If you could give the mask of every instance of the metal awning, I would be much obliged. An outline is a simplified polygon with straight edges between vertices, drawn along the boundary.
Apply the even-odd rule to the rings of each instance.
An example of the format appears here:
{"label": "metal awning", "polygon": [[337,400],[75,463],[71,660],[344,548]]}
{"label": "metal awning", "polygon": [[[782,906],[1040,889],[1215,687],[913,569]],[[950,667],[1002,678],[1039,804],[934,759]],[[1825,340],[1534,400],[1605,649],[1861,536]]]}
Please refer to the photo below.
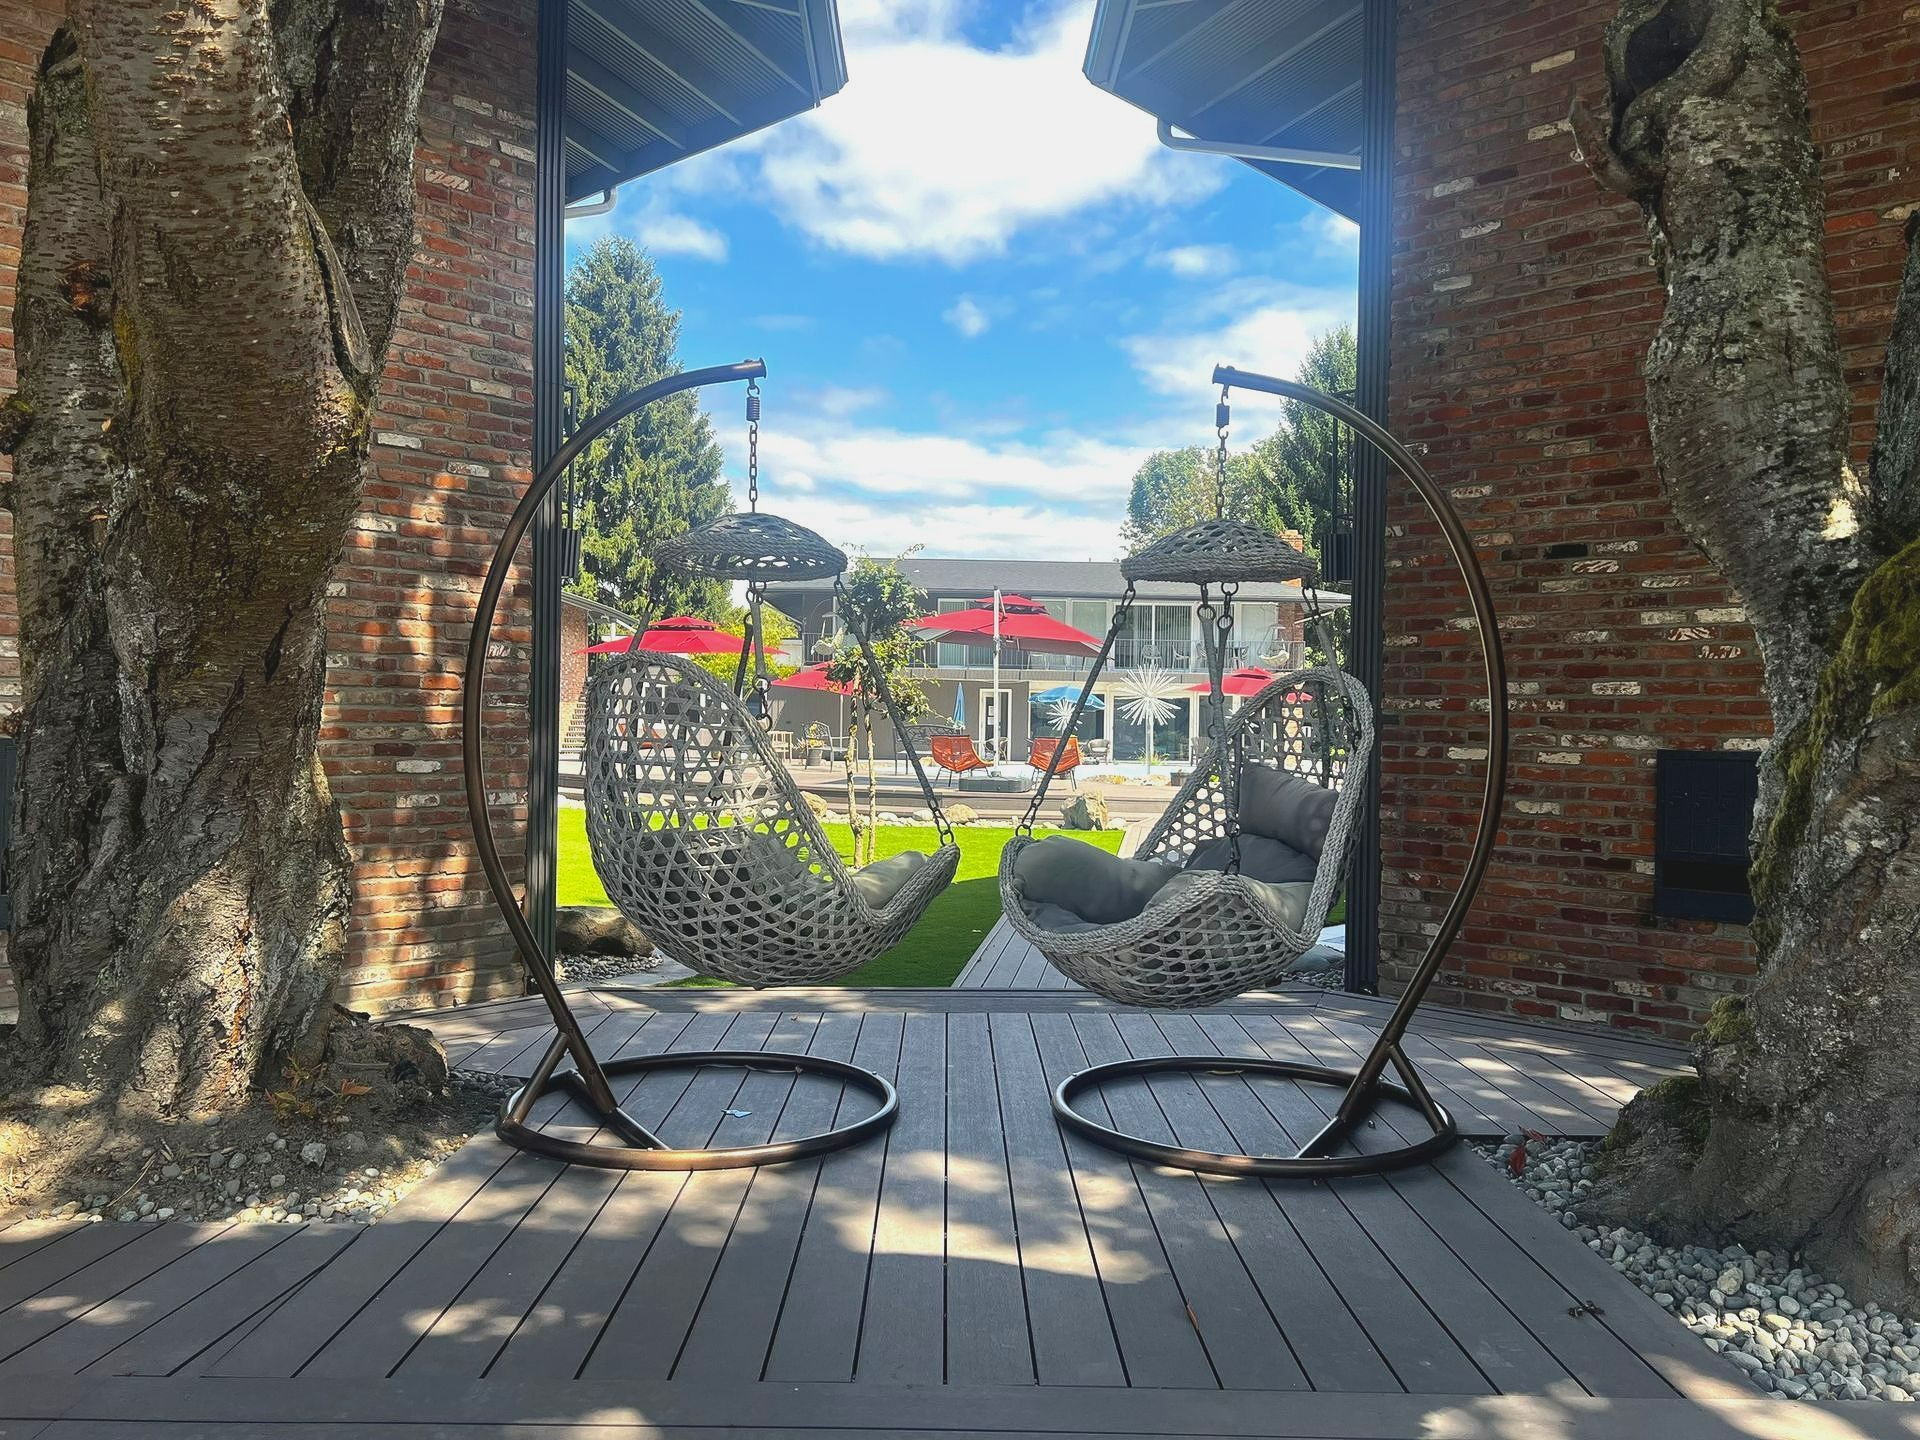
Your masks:
{"label": "metal awning", "polygon": [[569,0],[566,111],[567,196],[570,201],[589,196],[817,106],[844,86],[847,72],[833,0]]}
{"label": "metal awning", "polygon": [[[1360,0],[1098,0],[1084,71],[1098,87],[1199,139],[1243,146],[1283,147],[1359,157],[1363,132],[1362,93],[1363,6]],[[1361,189],[1360,171],[1249,161],[1251,165],[1354,220],[1358,218]]]}

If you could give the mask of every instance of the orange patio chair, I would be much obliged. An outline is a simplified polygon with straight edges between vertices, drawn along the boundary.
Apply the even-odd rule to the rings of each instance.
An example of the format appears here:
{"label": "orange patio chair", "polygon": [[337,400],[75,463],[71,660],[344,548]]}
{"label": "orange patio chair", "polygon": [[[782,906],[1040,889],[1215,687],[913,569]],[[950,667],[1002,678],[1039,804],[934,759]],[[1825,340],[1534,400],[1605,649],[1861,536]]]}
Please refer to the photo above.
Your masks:
{"label": "orange patio chair", "polygon": [[[1077,737],[1068,736],[1054,776],[1069,776],[1073,788],[1077,790],[1077,778],[1071,774],[1082,762],[1082,754]],[[1027,763],[1038,772],[1044,773],[1051,762],[1060,740],[1049,737],[1040,737],[1033,740]]]}
{"label": "orange patio chair", "polygon": [[936,735],[929,737],[928,744],[931,757],[941,771],[951,775],[957,788],[960,776],[972,770],[988,768],[988,763],[977,752],[970,737],[964,734],[956,735]]}

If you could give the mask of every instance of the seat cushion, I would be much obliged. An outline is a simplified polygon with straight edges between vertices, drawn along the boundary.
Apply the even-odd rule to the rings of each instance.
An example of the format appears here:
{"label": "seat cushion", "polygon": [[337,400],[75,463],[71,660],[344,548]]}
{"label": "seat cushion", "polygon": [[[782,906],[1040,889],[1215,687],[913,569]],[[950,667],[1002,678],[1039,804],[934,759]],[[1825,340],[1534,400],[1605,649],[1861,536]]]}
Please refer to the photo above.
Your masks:
{"label": "seat cushion", "polygon": [[[1308,883],[1292,883],[1272,884],[1242,876],[1239,882],[1256,895],[1290,928],[1297,931],[1304,918],[1312,886]],[[1206,882],[1209,877],[1207,872],[1187,871],[1174,877],[1163,887],[1159,898],[1175,903],[1188,890]]]}
{"label": "seat cushion", "polygon": [[851,884],[869,907],[875,910],[883,910],[900,891],[928,861],[928,855],[915,851],[904,851],[871,864],[853,874]]}
{"label": "seat cushion", "polygon": [[1045,930],[1057,933],[1077,933],[1097,930],[1101,927],[1083,919],[1064,907],[1056,904],[1043,904],[1027,907],[1027,914],[1034,924]]}
{"label": "seat cushion", "polygon": [[[1239,873],[1250,878],[1270,883],[1312,882],[1317,870],[1317,859],[1282,842],[1262,835],[1247,833],[1239,838]],[[1188,871],[1224,871],[1232,851],[1232,841],[1223,837],[1198,846],[1183,868]]]}
{"label": "seat cushion", "polygon": [[1242,831],[1282,843],[1317,860],[1324,847],[1338,792],[1269,766],[1249,764],[1242,773],[1239,800],[1239,818]]}
{"label": "seat cushion", "polygon": [[1030,912],[1051,904],[1095,925],[1118,923],[1138,915],[1156,893],[1177,871],[1174,867],[1153,862],[1121,858],[1100,847],[1066,836],[1053,836],[1025,846],[1014,860],[1014,874]]}

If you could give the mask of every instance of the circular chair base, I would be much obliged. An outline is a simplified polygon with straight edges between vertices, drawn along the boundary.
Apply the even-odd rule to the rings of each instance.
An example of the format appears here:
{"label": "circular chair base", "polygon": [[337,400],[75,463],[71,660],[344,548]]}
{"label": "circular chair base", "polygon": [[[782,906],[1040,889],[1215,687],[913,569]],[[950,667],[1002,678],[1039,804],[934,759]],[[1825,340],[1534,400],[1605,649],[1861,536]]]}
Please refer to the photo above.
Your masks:
{"label": "circular chair base", "polygon": [[[1332,1126],[1294,1156],[1258,1155],[1192,1149],[1139,1137],[1095,1121],[1073,1107],[1073,1099],[1112,1080],[1158,1074],[1182,1074],[1194,1076],[1254,1075],[1350,1088],[1357,1072],[1301,1063],[1219,1056],[1148,1056],[1097,1065],[1065,1077],[1052,1094],[1052,1108],[1059,1124],[1095,1143],[1130,1157],[1175,1168],[1220,1175],[1316,1180],[1376,1174],[1432,1160],[1452,1147],[1461,1136],[1448,1111],[1434,1103],[1438,1123],[1429,1137],[1397,1148],[1361,1154],[1329,1155],[1311,1153],[1318,1142],[1339,1136]],[[1373,1096],[1399,1099],[1425,1114],[1418,1099],[1403,1085],[1382,1079],[1375,1082]]]}
{"label": "circular chair base", "polygon": [[[582,1075],[574,1070],[553,1074],[530,1095],[531,1084],[508,1098],[496,1122],[495,1133],[509,1145],[570,1164],[638,1171],[695,1171],[754,1167],[818,1157],[886,1131],[897,1117],[898,1101],[894,1086],[882,1076],[850,1063],[819,1057],[760,1051],[671,1052],[606,1061],[600,1068],[609,1077],[677,1068],[737,1067],[751,1071],[815,1075],[856,1087],[879,1101],[874,1111],[848,1124],[788,1140],[743,1146],[681,1149],[670,1148],[617,1107],[609,1113],[595,1102]],[[534,1128],[523,1119],[534,1102],[557,1089],[564,1089],[597,1115],[626,1144],[598,1144],[566,1139]]]}

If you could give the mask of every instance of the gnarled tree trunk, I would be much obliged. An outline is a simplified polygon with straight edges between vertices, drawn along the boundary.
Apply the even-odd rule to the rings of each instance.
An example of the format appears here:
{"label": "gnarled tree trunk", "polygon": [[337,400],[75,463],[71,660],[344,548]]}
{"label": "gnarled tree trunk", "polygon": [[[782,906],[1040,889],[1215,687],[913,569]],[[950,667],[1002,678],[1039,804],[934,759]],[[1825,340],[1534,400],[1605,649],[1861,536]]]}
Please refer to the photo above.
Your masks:
{"label": "gnarled tree trunk", "polygon": [[0,437],[12,454],[24,696],[12,892],[16,918],[11,955],[22,998],[15,1050],[28,1078],[97,1093],[104,1104],[156,1115],[221,1107],[320,1046],[346,941],[351,879],[339,816],[315,756],[324,680],[324,590],[359,499],[376,380],[391,336],[413,238],[413,150],[419,97],[442,0],[77,0],[42,60],[31,110],[32,155],[15,327],[21,382]]}
{"label": "gnarled tree trunk", "polygon": [[1746,1002],[1724,1002],[1699,1039],[1698,1079],[1655,1087],[1623,1115],[1598,1209],[1617,1218],[1800,1248],[1859,1295],[1909,1305],[1920,1302],[1920,985],[1920,326],[1920,253],[1910,252],[1889,350],[1872,465],[1864,481],[1848,465],[1848,394],[1838,354],[1823,248],[1824,199],[1798,49],[1770,0],[1627,0],[1605,35],[1611,118],[1573,114],[1583,154],[1601,180],[1645,207],[1668,302],[1646,369],[1654,455],[1678,516],[1744,598],[1762,650],[1776,737],[1766,757],[1754,829],[1757,984]]}

